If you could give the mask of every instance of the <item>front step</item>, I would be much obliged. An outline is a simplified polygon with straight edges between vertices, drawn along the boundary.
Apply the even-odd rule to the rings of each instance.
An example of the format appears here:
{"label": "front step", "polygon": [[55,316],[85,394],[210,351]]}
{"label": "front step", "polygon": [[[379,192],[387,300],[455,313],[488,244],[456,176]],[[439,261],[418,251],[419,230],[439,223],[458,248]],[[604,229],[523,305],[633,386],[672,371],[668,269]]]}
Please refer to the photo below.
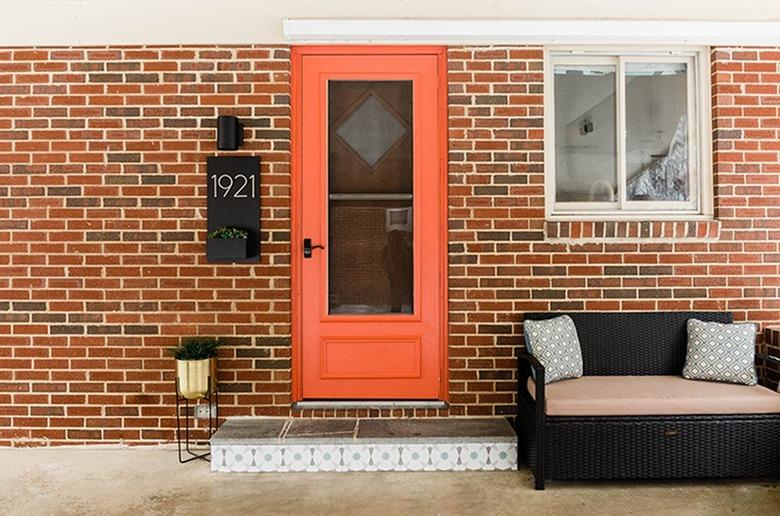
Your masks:
{"label": "front step", "polygon": [[509,422],[504,419],[450,418],[428,419],[303,419],[252,418],[227,420],[211,439],[211,470],[219,472],[335,472],[358,471],[472,471],[514,470],[517,466],[517,438]]}

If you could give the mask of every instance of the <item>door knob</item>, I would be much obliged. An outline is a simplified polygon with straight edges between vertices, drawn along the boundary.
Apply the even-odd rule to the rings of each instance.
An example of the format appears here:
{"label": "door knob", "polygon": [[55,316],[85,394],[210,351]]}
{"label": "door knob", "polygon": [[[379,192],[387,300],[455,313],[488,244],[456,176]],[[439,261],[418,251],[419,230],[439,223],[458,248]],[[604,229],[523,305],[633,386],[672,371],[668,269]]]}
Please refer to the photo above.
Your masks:
{"label": "door knob", "polygon": [[311,238],[305,238],[303,242],[303,250],[304,258],[311,258],[313,249],[324,249],[324,245],[312,245]]}

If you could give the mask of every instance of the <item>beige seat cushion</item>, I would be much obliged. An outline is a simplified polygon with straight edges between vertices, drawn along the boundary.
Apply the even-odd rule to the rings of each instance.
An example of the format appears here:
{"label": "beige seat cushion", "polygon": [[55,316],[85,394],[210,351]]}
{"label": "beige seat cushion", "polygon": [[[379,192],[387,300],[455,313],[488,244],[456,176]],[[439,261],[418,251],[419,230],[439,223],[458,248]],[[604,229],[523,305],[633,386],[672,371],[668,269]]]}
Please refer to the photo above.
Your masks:
{"label": "beige seat cushion", "polygon": [[[679,376],[584,376],[576,379],[568,379],[546,385],[546,414],[552,416],[672,415],[695,414],[743,414],[780,413],[780,394],[759,385],[752,386],[705,381],[689,380]],[[529,391],[535,398],[535,383],[529,377],[528,386]]]}

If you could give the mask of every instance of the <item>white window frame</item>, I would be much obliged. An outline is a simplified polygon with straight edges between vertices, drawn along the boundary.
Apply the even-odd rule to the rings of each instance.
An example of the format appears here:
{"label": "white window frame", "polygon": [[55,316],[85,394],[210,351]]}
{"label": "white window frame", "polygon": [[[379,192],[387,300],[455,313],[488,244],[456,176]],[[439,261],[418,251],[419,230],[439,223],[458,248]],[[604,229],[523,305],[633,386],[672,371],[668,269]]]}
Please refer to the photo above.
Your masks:
{"label": "white window frame", "polygon": [[[544,63],[545,155],[545,211],[547,220],[692,220],[713,218],[713,193],[710,65],[709,47],[650,48],[644,47],[546,47]],[[637,62],[686,63],[688,67],[688,89],[689,173],[691,201],[630,201],[625,198],[626,167],[625,88],[625,64]],[[591,202],[572,202],[556,203],[555,153],[554,64],[608,64],[616,66],[616,134],[621,136],[616,143],[618,192],[619,196],[617,203]]]}

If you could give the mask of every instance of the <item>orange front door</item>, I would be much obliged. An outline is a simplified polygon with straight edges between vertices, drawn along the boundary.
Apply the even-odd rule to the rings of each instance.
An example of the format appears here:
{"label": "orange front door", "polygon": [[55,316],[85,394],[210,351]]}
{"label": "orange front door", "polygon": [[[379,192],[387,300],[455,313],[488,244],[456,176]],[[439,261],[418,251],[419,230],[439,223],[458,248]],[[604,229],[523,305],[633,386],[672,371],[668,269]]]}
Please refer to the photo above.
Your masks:
{"label": "orange front door", "polygon": [[443,56],[439,49],[339,49],[308,48],[296,49],[294,61],[297,130],[296,135],[295,199],[297,223],[293,248],[296,273],[295,298],[299,314],[299,399],[443,399],[444,299],[443,283],[445,218],[443,125],[440,77]]}

